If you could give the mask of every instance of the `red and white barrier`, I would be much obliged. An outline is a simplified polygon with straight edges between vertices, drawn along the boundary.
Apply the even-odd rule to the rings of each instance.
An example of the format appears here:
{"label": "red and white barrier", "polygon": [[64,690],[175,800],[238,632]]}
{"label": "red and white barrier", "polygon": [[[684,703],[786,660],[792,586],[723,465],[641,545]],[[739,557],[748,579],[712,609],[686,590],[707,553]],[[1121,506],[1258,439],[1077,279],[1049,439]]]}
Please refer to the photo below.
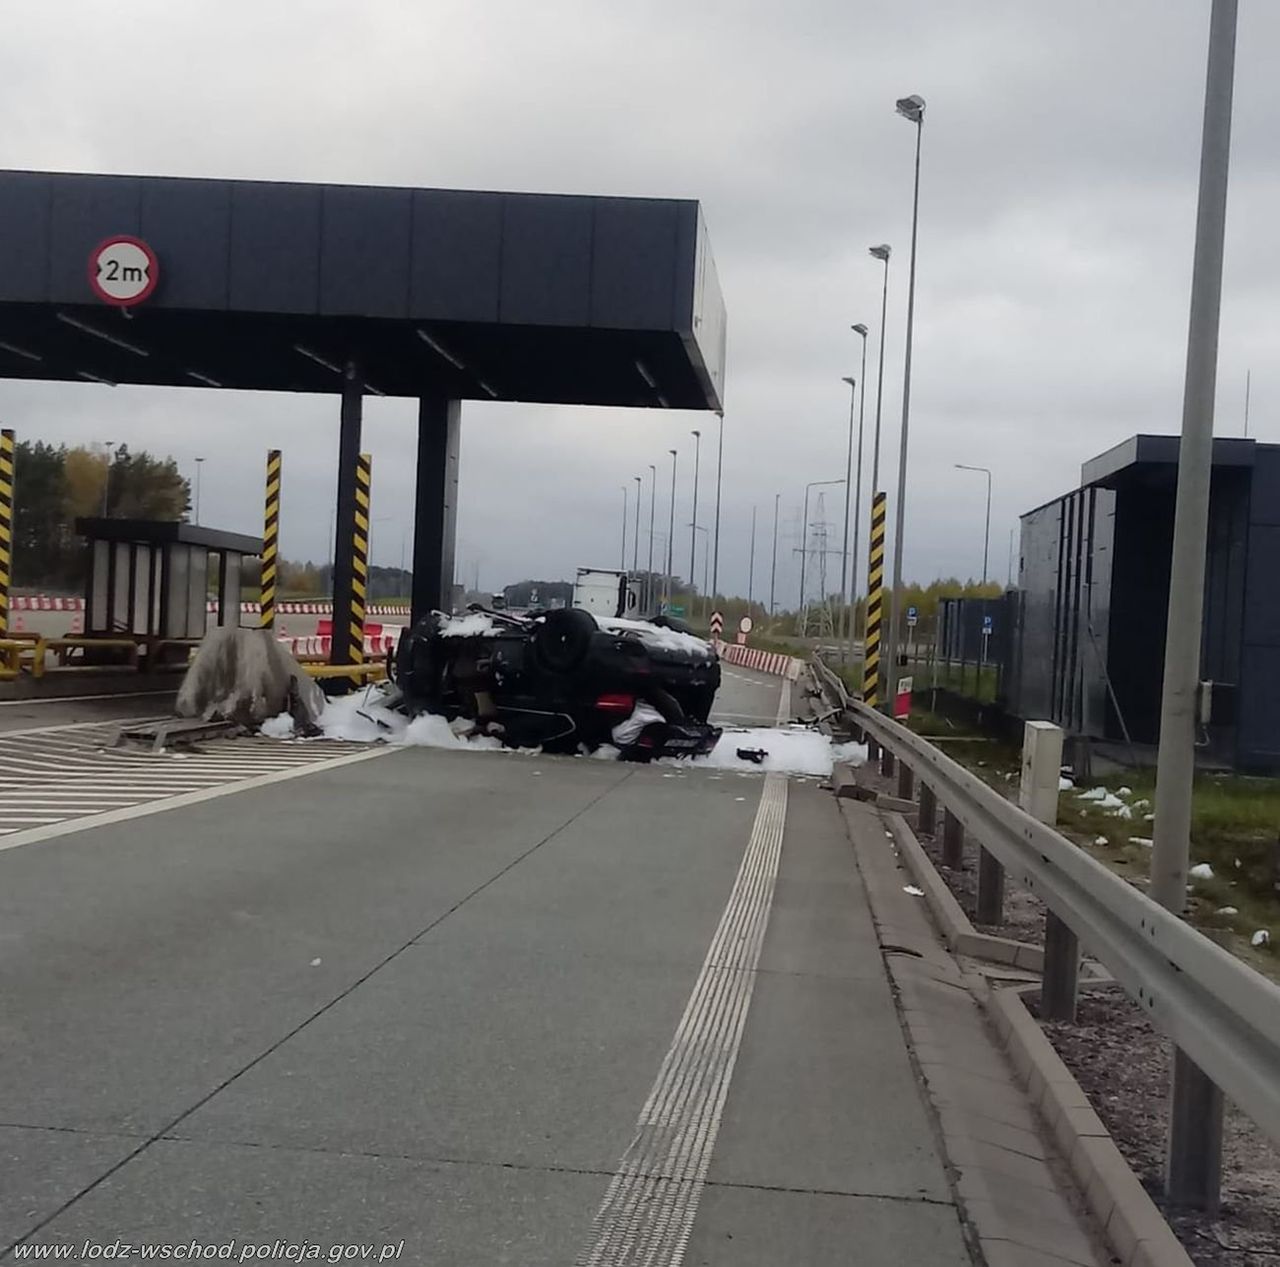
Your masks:
{"label": "red and white barrier", "polygon": [[84,599],[79,597],[53,597],[45,595],[33,595],[31,596],[13,596],[10,605],[12,611],[57,611],[84,612]]}
{"label": "red and white barrier", "polygon": [[803,666],[803,661],[795,657],[738,644],[718,641],[714,644],[721,659],[725,662],[767,673],[785,677],[793,681],[797,679]]}

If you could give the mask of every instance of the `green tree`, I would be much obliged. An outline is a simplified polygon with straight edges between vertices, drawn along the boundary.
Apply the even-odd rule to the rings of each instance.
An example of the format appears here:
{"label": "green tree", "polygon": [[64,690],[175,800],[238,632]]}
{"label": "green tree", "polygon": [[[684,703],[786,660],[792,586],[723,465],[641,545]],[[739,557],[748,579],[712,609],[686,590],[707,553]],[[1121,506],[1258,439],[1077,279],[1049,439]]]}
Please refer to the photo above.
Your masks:
{"label": "green tree", "polygon": [[182,477],[173,458],[158,459],[145,452],[133,454],[122,444],[117,450],[108,472],[107,514],[111,517],[136,519],[179,520],[184,519],[191,505],[189,480]]}
{"label": "green tree", "polygon": [[65,585],[74,569],[74,553],[71,532],[64,510],[66,493],[64,470],[65,449],[41,442],[22,441],[17,444],[15,454],[14,552],[13,582],[15,586]]}

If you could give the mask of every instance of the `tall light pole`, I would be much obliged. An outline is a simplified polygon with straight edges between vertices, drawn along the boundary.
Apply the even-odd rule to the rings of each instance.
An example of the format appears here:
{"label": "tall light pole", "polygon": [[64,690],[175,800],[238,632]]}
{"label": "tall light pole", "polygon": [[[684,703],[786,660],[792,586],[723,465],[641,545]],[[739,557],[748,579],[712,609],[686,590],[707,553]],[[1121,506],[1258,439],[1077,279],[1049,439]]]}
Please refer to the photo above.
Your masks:
{"label": "tall light pole", "polygon": [[754,584],[754,563],[756,532],[756,508],[753,504],[752,510],[749,561],[748,601],[748,613],[753,606]]}
{"label": "tall light pole", "polygon": [[621,488],[624,494],[622,517],[621,546],[621,553],[620,570],[626,572],[626,552],[628,511],[629,507],[628,498],[629,488],[624,484]]}
{"label": "tall light pole", "polygon": [[992,479],[992,473],[988,468],[972,465],[956,463],[956,469],[982,473],[986,474],[986,516],[985,520],[982,580],[983,586],[987,583],[990,536],[990,522]]}
{"label": "tall light pole", "polygon": [[905,501],[908,455],[914,307],[920,179],[920,159],[925,101],[916,94],[896,101],[896,111],[917,127],[906,337],[904,360],[904,379],[895,528],[893,577],[890,595],[890,653],[887,700],[892,715],[899,669],[901,604],[898,597],[901,589],[904,545]]}
{"label": "tall light pole", "polygon": [[101,515],[103,518],[107,518],[110,475],[114,459],[113,442],[108,440],[105,444],[104,461],[104,474]]}
{"label": "tall light pole", "polygon": [[648,464],[651,475],[651,496],[649,522],[648,575],[646,602],[646,614],[651,614],[653,593],[654,520],[656,499],[656,464]]}
{"label": "tall light pole", "polygon": [[638,572],[638,559],[640,528],[640,510],[642,486],[642,476],[633,477],[637,487],[635,507],[635,515],[632,572]]}
{"label": "tall light pole", "polygon": [[853,378],[847,377],[842,380],[851,386],[851,396],[848,427],[843,528],[841,542],[842,567],[841,588],[842,605],[839,634],[842,662],[845,658],[846,638],[846,623],[850,609],[849,546],[849,527],[853,481],[853,459],[856,383]]}
{"label": "tall light pole", "polygon": [[195,501],[194,512],[194,522],[197,527],[200,523],[201,479],[202,466],[205,459],[202,455],[195,457],[196,469]]}
{"label": "tall light pole", "polygon": [[880,328],[878,383],[874,433],[871,490],[873,494],[880,491],[879,484],[879,467],[886,331],[887,313],[887,288],[891,247],[886,243],[869,248],[869,254],[885,263],[882,296],[882,318]]}
{"label": "tall light pole", "polygon": [[674,539],[674,513],[676,489],[677,449],[668,450],[672,460],[672,468],[669,529],[667,536],[667,554],[666,579],[664,587],[666,595],[666,606],[670,608],[672,593],[673,547]]}
{"label": "tall light pole", "polygon": [[805,485],[805,489],[802,534],[801,549],[801,569],[799,610],[803,615],[807,556],[807,535],[809,495],[811,490],[816,487],[844,484],[846,481],[842,479],[831,479],[811,482]]}
{"label": "tall light pole", "polygon": [[[703,534],[704,555],[703,584],[703,602],[704,618],[709,619],[710,599],[707,592],[709,567],[711,530],[705,526],[689,525],[696,539],[699,533]],[[693,609],[691,604],[690,615],[692,614]]]}
{"label": "tall light pole", "polygon": [[696,586],[695,560],[696,546],[698,489],[700,469],[700,430],[694,429],[691,433],[695,440],[695,466],[693,482],[691,536],[691,556],[689,581],[691,590]]}
{"label": "tall light pole", "polygon": [[718,414],[718,441],[715,521],[714,548],[711,582],[712,594],[718,593],[718,564],[720,529],[724,429],[724,415],[722,409]]}
{"label": "tall light pole", "polygon": [[[857,593],[857,579],[860,537],[862,474],[866,384],[866,350],[868,327],[862,323],[856,323],[850,327],[862,340],[860,381],[861,387],[859,410],[857,460],[854,512],[854,533],[851,559],[851,598],[849,618],[848,660],[852,660],[856,634],[855,612]],[[845,379],[853,391],[855,383],[850,379]]]}
{"label": "tall light pole", "polygon": [[780,493],[776,493],[775,498],[775,507],[770,582],[770,593],[769,614],[771,618],[776,614],[776,572],[777,550],[779,519]]}
{"label": "tall light pole", "polygon": [[[1237,15],[1237,0],[1212,0],[1198,202],[1168,608],[1149,896],[1179,916],[1185,906],[1192,800],[1209,505]],[[1217,1210],[1220,1190],[1223,1100],[1221,1092],[1182,1051],[1175,1050],[1164,1194],[1168,1203]]]}

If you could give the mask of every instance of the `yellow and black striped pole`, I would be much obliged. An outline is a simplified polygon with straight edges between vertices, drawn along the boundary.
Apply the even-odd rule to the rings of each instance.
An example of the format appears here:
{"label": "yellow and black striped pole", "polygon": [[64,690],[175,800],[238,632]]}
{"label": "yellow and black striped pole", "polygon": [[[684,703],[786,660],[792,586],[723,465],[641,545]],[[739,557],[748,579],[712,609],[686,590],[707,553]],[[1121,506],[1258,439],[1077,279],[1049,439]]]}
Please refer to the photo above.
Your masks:
{"label": "yellow and black striped pole", "polygon": [[280,450],[270,450],[267,457],[263,547],[260,590],[261,628],[274,629],[277,580],[279,523],[282,473],[282,455]]}
{"label": "yellow and black striped pole", "polygon": [[872,708],[879,705],[883,579],[887,510],[887,498],[884,492],[876,492],[872,501],[867,605],[864,646],[863,701]]}
{"label": "yellow and black striped pole", "polygon": [[9,629],[9,596],[12,566],[15,457],[15,432],[4,428],[0,433],[0,638],[8,637]]}
{"label": "yellow and black striped pole", "polygon": [[363,453],[358,456],[356,475],[350,610],[348,637],[348,663],[361,664],[364,657],[364,630],[368,577],[368,549],[370,525],[371,487],[371,454]]}

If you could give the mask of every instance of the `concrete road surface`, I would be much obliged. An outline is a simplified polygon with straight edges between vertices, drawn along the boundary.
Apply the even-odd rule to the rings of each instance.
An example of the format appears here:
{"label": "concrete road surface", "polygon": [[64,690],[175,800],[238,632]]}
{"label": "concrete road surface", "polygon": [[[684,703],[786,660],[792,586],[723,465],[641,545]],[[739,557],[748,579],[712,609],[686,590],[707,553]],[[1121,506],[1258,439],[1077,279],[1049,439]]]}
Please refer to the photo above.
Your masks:
{"label": "concrete road surface", "polygon": [[[851,848],[833,799],[812,782],[568,759],[409,749],[0,852],[0,1254],[27,1261],[34,1248],[91,1244],[229,1246],[233,1262],[270,1245],[357,1246],[395,1261],[442,1266],[652,1262],[777,1267],[784,1263],[961,1267],[971,1261],[892,998]],[[730,710],[764,720],[777,711],[777,686],[734,671]]]}

